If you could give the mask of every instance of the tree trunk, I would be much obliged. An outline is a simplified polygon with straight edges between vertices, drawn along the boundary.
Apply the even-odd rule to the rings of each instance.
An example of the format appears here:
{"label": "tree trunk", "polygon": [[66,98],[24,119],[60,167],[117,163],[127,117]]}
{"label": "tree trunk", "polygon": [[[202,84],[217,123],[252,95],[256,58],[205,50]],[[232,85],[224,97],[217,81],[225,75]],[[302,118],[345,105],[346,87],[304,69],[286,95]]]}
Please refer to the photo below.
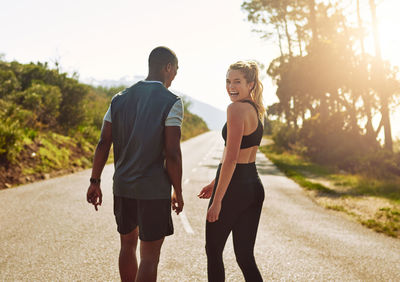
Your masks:
{"label": "tree trunk", "polygon": [[285,7],[284,16],[283,16],[285,27],[285,33],[287,38],[288,44],[288,46],[289,56],[292,57],[292,51],[291,42],[291,38],[290,34],[288,30],[288,24],[286,16],[287,14],[287,10],[286,12],[287,7]]}
{"label": "tree trunk", "polygon": [[[366,136],[372,139],[372,138],[376,140],[375,130],[374,129],[372,123],[371,104],[370,99],[372,98],[367,88],[363,87],[360,91],[361,92],[361,96],[363,100],[364,107],[367,118],[367,122],[365,127],[366,131]],[[360,9],[360,0],[357,0],[357,14],[359,33],[359,39],[361,51],[361,59],[362,69],[363,75],[362,73],[362,78],[366,80],[368,79],[366,60],[366,56],[364,44],[364,36],[362,32],[363,27]]]}
{"label": "tree trunk", "polygon": [[301,57],[303,56],[302,47],[302,39],[301,35],[300,26],[296,24],[296,29],[298,41],[299,51]]}
{"label": "tree trunk", "polygon": [[375,0],[369,0],[370,7],[372,20],[374,41],[375,51],[376,55],[377,73],[378,86],[379,84],[380,86],[378,90],[378,93],[380,97],[381,105],[381,111],[383,124],[384,128],[385,137],[385,141],[384,148],[392,152],[393,150],[393,144],[391,132],[391,128],[389,108],[389,102],[387,96],[387,90],[385,86],[385,81],[383,64],[379,39],[378,25],[377,21],[376,12],[376,7]]}
{"label": "tree trunk", "polygon": [[309,0],[308,2],[309,4],[310,16],[309,20],[312,32],[312,37],[311,42],[314,43],[317,41],[318,37],[316,21],[315,1],[316,0]]}
{"label": "tree trunk", "polygon": [[280,29],[278,24],[275,25],[275,26],[277,34],[278,34],[278,40],[279,46],[281,57],[282,59],[284,56],[282,45],[282,36],[280,32]]}
{"label": "tree trunk", "polygon": [[[299,26],[297,22],[297,18],[295,15],[294,19],[294,23],[295,23],[297,37],[298,41],[299,53],[301,57],[303,56],[303,52],[302,47],[303,37],[301,32],[300,25]],[[295,6],[295,13],[297,14],[299,13],[298,6],[298,0],[297,0],[294,2]]]}
{"label": "tree trunk", "polygon": [[363,61],[365,58],[364,38],[364,35],[362,33],[362,22],[360,10],[360,0],[357,0],[357,16],[358,20],[359,36],[361,51]]}

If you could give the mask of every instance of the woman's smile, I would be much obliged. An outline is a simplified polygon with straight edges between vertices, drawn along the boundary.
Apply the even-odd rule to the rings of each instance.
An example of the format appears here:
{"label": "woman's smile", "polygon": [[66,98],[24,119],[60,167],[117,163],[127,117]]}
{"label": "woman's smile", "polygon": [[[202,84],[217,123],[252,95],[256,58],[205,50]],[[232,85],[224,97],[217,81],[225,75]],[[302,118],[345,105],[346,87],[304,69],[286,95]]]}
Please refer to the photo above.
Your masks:
{"label": "woman's smile", "polygon": [[226,89],[232,102],[245,99],[249,97],[252,88],[252,84],[248,83],[245,78],[242,72],[238,70],[229,70],[226,77]]}

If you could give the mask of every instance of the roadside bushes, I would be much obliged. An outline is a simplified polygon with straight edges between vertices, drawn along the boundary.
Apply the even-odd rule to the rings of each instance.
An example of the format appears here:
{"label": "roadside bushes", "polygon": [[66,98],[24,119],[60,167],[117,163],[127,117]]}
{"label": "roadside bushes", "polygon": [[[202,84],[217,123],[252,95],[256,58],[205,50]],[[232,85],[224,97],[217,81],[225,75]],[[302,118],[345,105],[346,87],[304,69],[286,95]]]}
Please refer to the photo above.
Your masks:
{"label": "roadside bushes", "polygon": [[29,133],[28,136],[34,136],[31,131],[27,130],[27,126],[32,122],[34,118],[32,112],[25,110],[18,106],[10,102],[5,101],[0,99],[0,118],[2,122],[0,124],[0,161],[4,162],[5,161],[13,162],[18,154],[22,148],[22,142],[26,134],[24,133]]}
{"label": "roadside bushes", "polygon": [[391,178],[396,175],[396,176],[400,176],[400,153],[392,153],[386,150],[380,150],[363,156],[362,156],[357,159],[353,168],[354,172],[361,173],[381,179],[386,179]]}
{"label": "roadside bushes", "polygon": [[181,129],[181,140],[183,141],[200,134],[209,131],[209,129],[207,125],[202,118],[190,112],[191,102],[184,96],[180,98],[183,100],[184,112],[184,117]]}
{"label": "roadside bushes", "polygon": [[356,128],[351,128],[341,115],[334,115],[323,119],[318,115],[304,121],[300,130],[286,124],[275,122],[272,131],[272,138],[277,146],[285,150],[289,150],[303,156],[316,163],[333,167],[352,173],[358,173],[381,179],[391,177],[396,175],[400,177],[400,153],[392,153],[381,148],[377,141],[369,139]]}
{"label": "roadside bushes", "polygon": [[334,165],[347,170],[351,170],[353,165],[352,163],[354,158],[359,158],[364,155],[375,151],[379,148],[376,143],[369,143],[366,137],[359,133],[357,129],[349,128],[341,115],[337,114],[323,119],[318,115],[315,116],[305,121],[299,133],[299,141],[307,148],[305,154],[312,160],[318,163]]}
{"label": "roadside bushes", "polygon": [[14,161],[16,156],[22,148],[19,142],[22,140],[23,134],[18,121],[14,120],[14,121],[9,118],[7,118],[2,120],[0,124],[0,162],[9,161],[11,162]]}
{"label": "roadside bushes", "polygon": [[1,98],[14,91],[19,89],[20,85],[13,71],[12,71],[8,69],[2,69],[2,65],[1,64],[3,62],[0,62],[0,99]]}
{"label": "roadside bushes", "polygon": [[200,134],[205,132],[209,130],[205,122],[199,116],[195,115],[188,111],[187,110],[184,114],[184,119],[182,125],[182,141],[186,140],[192,137]]}
{"label": "roadside bushes", "polygon": [[11,99],[17,104],[22,105],[26,109],[31,111],[35,114],[37,121],[43,124],[51,126],[55,126],[57,123],[57,118],[59,115],[59,109],[62,96],[60,89],[56,86],[47,85],[40,83],[35,83],[24,91],[16,93]]}
{"label": "roadside bushes", "polygon": [[17,62],[8,62],[0,61],[0,99],[9,100],[35,113],[38,121],[51,126],[59,125],[66,131],[71,128],[79,126],[84,121],[85,117],[84,99],[88,92],[89,87],[83,84],[79,83],[75,74],[71,77],[67,77],[67,73],[62,73],[57,69],[49,69],[47,63],[39,63],[21,64]]}
{"label": "roadside bushes", "polygon": [[285,124],[275,124],[275,125],[272,130],[272,138],[274,142],[285,149],[292,149],[294,145],[295,145],[298,139],[298,130],[292,127]]}

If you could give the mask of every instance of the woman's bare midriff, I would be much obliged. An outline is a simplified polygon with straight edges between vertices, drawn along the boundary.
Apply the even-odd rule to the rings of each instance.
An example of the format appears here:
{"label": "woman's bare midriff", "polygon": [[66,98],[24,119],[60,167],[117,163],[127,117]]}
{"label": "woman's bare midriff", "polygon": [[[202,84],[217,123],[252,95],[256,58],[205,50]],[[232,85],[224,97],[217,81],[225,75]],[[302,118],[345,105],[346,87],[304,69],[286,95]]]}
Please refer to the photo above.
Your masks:
{"label": "woman's bare midriff", "polygon": [[[253,147],[242,149],[240,149],[238,158],[237,159],[237,163],[240,164],[252,163],[255,162],[258,146],[253,146]],[[222,162],[224,162],[226,153],[226,146],[224,149],[222,160]]]}

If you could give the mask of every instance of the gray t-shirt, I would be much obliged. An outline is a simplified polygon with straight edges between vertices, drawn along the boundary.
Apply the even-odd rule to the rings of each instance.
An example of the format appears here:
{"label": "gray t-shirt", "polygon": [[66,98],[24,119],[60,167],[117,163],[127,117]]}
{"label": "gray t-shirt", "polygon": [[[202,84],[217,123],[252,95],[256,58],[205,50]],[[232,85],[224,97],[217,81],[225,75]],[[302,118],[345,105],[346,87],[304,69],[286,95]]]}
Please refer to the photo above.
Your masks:
{"label": "gray t-shirt", "polygon": [[113,193],[117,196],[136,199],[171,199],[171,184],[165,168],[164,141],[165,126],[181,126],[183,114],[181,99],[171,92],[159,82],[140,81],[114,96],[111,102],[109,113],[105,115],[105,121],[112,123],[112,136],[114,155],[114,162],[115,170],[113,180]]}
{"label": "gray t-shirt", "polygon": [[[183,107],[182,100],[178,99],[172,107],[167,117],[165,122],[165,126],[180,126],[182,125],[183,115]],[[111,103],[104,117],[104,121],[108,121],[108,122],[112,123],[111,112]],[[141,82],[150,83],[158,83],[163,84],[159,81],[143,81]],[[116,94],[117,95],[120,93]]]}

